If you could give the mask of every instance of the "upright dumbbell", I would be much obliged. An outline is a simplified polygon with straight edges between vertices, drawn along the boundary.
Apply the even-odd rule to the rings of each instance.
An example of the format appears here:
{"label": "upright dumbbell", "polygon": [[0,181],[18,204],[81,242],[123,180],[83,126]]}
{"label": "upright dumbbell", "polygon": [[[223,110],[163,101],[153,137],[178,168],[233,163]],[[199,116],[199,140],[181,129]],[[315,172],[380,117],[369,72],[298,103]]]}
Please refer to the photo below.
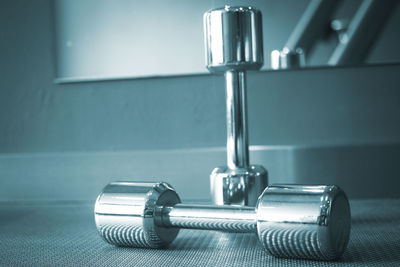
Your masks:
{"label": "upright dumbbell", "polygon": [[210,177],[212,198],[214,203],[219,205],[230,204],[238,205],[255,206],[258,197],[267,185],[268,181],[267,172],[261,165],[249,165],[248,132],[246,98],[246,70],[259,70],[263,64],[262,25],[261,12],[251,7],[226,7],[209,11],[204,14],[204,23],[206,54],[206,66],[212,73],[225,73],[226,87],[227,131],[227,166],[215,168]]}
{"label": "upright dumbbell", "polygon": [[299,185],[277,185],[267,187],[259,198],[255,208],[237,206],[199,205],[192,205],[180,204],[180,198],[172,187],[168,183],[130,182],[115,182],[107,185],[97,199],[95,206],[95,219],[97,228],[101,236],[108,242],[115,245],[136,247],[155,248],[166,246],[174,240],[181,228],[219,230],[238,232],[256,232],[261,243],[270,254],[279,257],[330,260],[339,258],[345,250],[349,239],[350,227],[350,209],[346,195],[339,187],[332,185],[311,186]]}

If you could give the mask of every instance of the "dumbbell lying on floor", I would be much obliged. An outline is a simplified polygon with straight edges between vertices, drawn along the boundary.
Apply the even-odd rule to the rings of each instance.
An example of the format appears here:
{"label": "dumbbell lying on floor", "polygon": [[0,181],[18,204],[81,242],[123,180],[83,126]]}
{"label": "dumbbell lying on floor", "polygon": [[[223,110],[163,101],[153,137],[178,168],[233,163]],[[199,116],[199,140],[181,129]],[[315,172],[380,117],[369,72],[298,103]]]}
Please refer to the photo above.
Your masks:
{"label": "dumbbell lying on floor", "polygon": [[350,210],[348,201],[344,191],[334,185],[309,186],[301,185],[276,185],[267,187],[259,198],[255,208],[237,206],[197,205],[180,204],[180,198],[172,187],[168,183],[132,182],[114,182],[107,185],[97,199],[95,206],[95,219],[98,230],[102,237],[108,242],[115,245],[150,248],[157,248],[165,246],[172,242],[178,234],[180,228],[216,230],[239,232],[256,232],[261,243],[270,254],[278,257],[329,260],[338,259],[346,249],[350,232]]}

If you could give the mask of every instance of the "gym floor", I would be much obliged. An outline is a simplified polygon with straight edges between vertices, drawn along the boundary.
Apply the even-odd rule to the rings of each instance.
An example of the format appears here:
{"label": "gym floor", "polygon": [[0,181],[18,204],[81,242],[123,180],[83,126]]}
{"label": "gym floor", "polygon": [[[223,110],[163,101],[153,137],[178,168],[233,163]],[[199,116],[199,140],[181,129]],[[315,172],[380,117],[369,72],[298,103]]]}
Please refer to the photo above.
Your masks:
{"label": "gym floor", "polygon": [[279,259],[269,255],[262,247],[254,234],[225,233],[214,231],[188,230],[181,230],[176,240],[167,248],[159,250],[115,247],[103,241],[96,229],[93,214],[93,203],[73,201],[69,202],[52,201],[44,202],[0,202],[0,266],[143,266],[293,266],[297,265],[304,266],[398,266],[400,259],[400,214],[398,208],[400,204],[400,199],[376,199],[372,200],[351,200],[352,226],[350,242],[344,256],[339,261],[333,262],[285,259]]}

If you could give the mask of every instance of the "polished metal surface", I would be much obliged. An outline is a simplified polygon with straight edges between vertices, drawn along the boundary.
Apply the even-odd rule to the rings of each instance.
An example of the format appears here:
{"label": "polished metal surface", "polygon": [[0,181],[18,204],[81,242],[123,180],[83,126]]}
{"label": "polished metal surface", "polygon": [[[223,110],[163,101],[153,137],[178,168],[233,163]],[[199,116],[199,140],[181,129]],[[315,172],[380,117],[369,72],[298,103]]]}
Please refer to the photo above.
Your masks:
{"label": "polished metal surface", "polygon": [[162,247],[168,244],[174,240],[179,231],[177,228],[167,228],[160,226],[155,223],[155,210],[158,205],[172,205],[180,203],[180,199],[170,185],[166,183],[136,182],[114,182],[107,185],[97,199],[94,210],[96,226],[102,237],[109,243],[122,246],[146,247],[153,248]]}
{"label": "polished metal surface", "polygon": [[95,218],[97,227],[101,236],[111,244],[136,247],[145,247],[156,248],[167,245],[174,240],[180,228],[218,230],[237,232],[257,232],[260,241],[270,254],[278,257],[329,260],[333,260],[339,258],[345,250],[349,240],[350,228],[350,209],[346,195],[339,187],[332,185],[311,186],[303,185],[277,185],[267,187],[259,198],[255,208],[235,206],[201,205],[193,205],[179,204],[179,198],[171,186],[165,183],[150,183],[116,182],[108,185],[97,199],[95,207]]}
{"label": "polished metal surface", "polygon": [[226,101],[227,123],[227,165],[230,169],[243,168],[247,168],[249,165],[248,132],[246,97],[246,74],[242,71],[225,71],[226,87]]}
{"label": "polished metal surface", "polygon": [[267,250],[273,255],[280,257],[309,258],[330,260],[339,258],[346,249],[349,239],[351,223],[350,207],[345,193],[338,187],[334,185],[308,186],[304,185],[275,185],[267,188],[265,193],[260,197],[257,206],[257,222],[258,236],[260,241]]}
{"label": "polished metal surface", "polygon": [[276,50],[275,50],[271,52],[271,67],[274,69],[291,69],[302,68],[306,66],[305,58],[305,54],[302,48],[296,48],[296,50],[290,50],[289,48],[285,47],[284,47],[282,51]]}
{"label": "polished metal surface", "polygon": [[183,204],[177,204],[172,207],[164,207],[162,214],[162,225],[166,226],[191,229],[216,230],[221,230],[231,232],[256,232],[256,213],[254,208],[246,207],[242,207],[211,205],[197,205],[193,204],[189,205]]}
{"label": "polished metal surface", "polygon": [[249,162],[246,87],[246,70],[259,70],[263,64],[262,21],[261,12],[251,7],[226,7],[210,10],[204,14],[204,25],[206,56],[206,66],[212,72],[225,72],[226,90],[227,134],[227,167],[217,167],[210,176],[212,198],[215,204],[221,205],[228,204],[254,206],[259,196],[267,184],[267,172],[262,167],[254,166],[249,166]]}
{"label": "polished metal surface", "polygon": [[255,206],[257,202],[258,197],[266,187],[268,184],[268,174],[264,167],[260,165],[252,165],[247,168],[241,168],[231,169],[227,167],[218,167],[214,169],[210,176],[210,181],[212,200],[214,204],[221,205],[232,205]]}
{"label": "polished metal surface", "polygon": [[285,47],[281,53],[281,59],[280,57],[281,63],[281,69],[298,68],[305,67],[305,55],[303,49],[299,48],[293,51]]}
{"label": "polished metal surface", "polygon": [[238,7],[224,6],[226,7],[210,10],[204,14],[204,25],[206,56],[206,66],[211,71],[244,70],[248,70],[252,69],[256,70],[260,69],[263,64],[262,26],[261,11],[251,7]]}

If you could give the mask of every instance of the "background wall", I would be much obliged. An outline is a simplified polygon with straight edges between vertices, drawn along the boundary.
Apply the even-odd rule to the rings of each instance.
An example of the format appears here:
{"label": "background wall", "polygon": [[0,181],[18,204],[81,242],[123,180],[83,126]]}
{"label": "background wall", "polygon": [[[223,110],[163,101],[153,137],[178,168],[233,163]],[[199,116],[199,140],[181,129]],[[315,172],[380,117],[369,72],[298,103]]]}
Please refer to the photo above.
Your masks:
{"label": "background wall", "polygon": [[[62,159],[58,158],[53,168],[45,155],[56,155],[67,152],[71,155],[80,155],[75,152],[114,151],[168,150],[203,149],[211,147],[223,147],[225,143],[225,109],[223,76],[202,76],[112,81],[58,85],[52,83],[55,76],[51,4],[49,0],[20,1],[2,1],[0,5],[0,136],[0,195],[0,199],[36,197],[40,194],[27,193],[30,186],[35,185],[35,190],[59,190],[44,196],[54,199],[61,190],[64,183],[74,190],[81,187],[79,181],[96,191],[104,184],[106,178],[96,179],[94,174],[85,180],[84,175],[77,173],[85,166],[80,163],[72,164],[69,170],[63,168]],[[400,65],[251,73],[248,78],[248,90],[250,138],[251,145],[320,146],[342,144],[398,144],[400,140],[400,102],[399,81]],[[186,176],[202,179],[198,184],[201,189],[195,198],[207,192],[208,178],[201,172],[190,173],[191,166],[181,169],[182,162],[176,162],[174,166],[169,166],[171,175],[183,170],[188,171]],[[154,156],[147,158],[148,166],[142,166],[142,171],[135,173],[135,169],[128,169],[133,175],[159,173],[155,166],[175,163]],[[13,166],[9,160],[15,158],[32,158],[26,155],[40,155],[41,163],[17,161]],[[85,190],[80,190],[75,194],[61,194],[63,198],[85,198]],[[113,164],[108,165],[107,174],[118,168],[118,158]],[[193,166],[201,165],[202,158],[191,158],[196,161]],[[222,153],[215,157],[217,162],[223,162]],[[172,181],[179,183],[184,175],[179,173],[180,178]],[[381,172],[382,165],[375,167],[377,173]],[[36,181],[50,186],[37,186]],[[94,166],[102,166],[101,159]],[[140,153],[131,159],[141,158]],[[262,164],[266,157],[259,157]],[[89,198],[94,197],[90,188]],[[389,176],[393,177],[397,174],[392,172]],[[210,162],[204,165],[209,169]],[[34,168],[41,165],[41,170]]]}
{"label": "background wall", "polygon": [[[271,69],[270,54],[274,49],[282,49],[311,1],[307,0],[204,0],[200,1],[192,0],[113,0],[54,0],[55,41],[57,54],[57,81],[96,80],[123,77],[157,76],[207,73],[204,63],[203,13],[213,8],[220,8],[227,4],[233,6],[254,6],[262,12],[262,27],[264,39],[264,69]],[[400,5],[393,5],[391,1],[386,1],[385,6],[390,7],[390,14],[382,30],[376,37],[365,62],[379,63],[400,62],[400,56],[397,52],[400,45],[400,38],[397,33],[400,20]],[[326,65],[338,42],[338,36],[326,27],[326,32],[316,37],[314,48],[306,51],[308,66]],[[351,19],[363,0],[335,1],[338,4],[330,19]],[[379,21],[375,18],[375,24],[379,25]]]}

